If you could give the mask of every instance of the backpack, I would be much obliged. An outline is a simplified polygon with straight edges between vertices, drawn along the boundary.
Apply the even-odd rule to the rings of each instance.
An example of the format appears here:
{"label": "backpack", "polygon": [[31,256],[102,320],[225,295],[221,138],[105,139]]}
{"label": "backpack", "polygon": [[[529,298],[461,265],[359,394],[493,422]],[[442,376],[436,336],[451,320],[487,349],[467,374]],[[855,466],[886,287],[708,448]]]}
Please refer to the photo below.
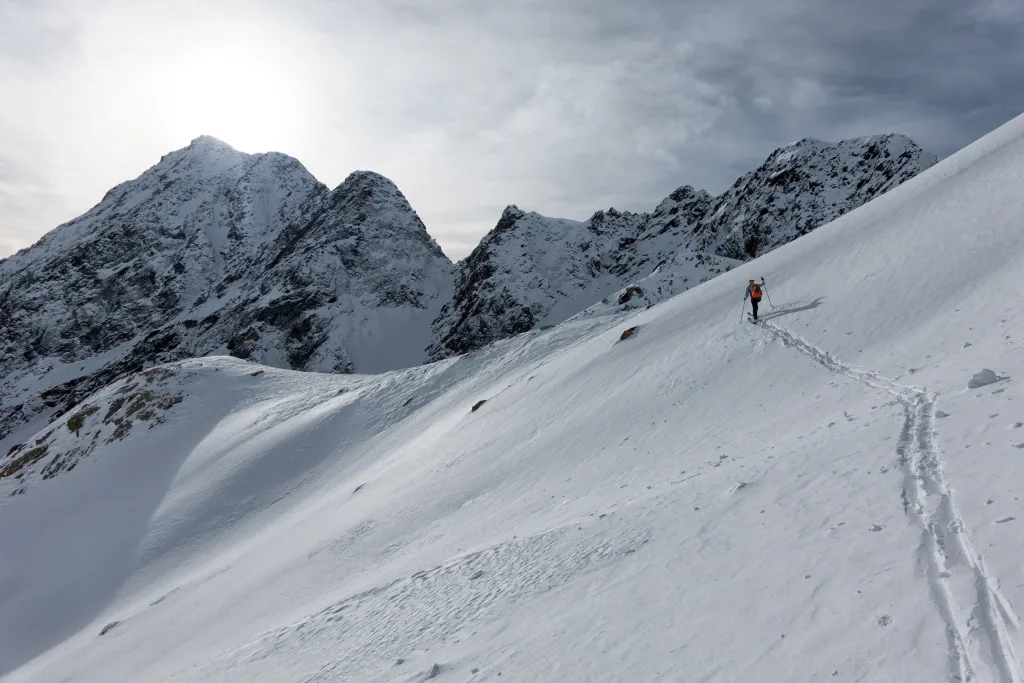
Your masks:
{"label": "backpack", "polygon": [[761,297],[762,293],[760,285],[755,283],[752,287],[751,295],[754,297]]}

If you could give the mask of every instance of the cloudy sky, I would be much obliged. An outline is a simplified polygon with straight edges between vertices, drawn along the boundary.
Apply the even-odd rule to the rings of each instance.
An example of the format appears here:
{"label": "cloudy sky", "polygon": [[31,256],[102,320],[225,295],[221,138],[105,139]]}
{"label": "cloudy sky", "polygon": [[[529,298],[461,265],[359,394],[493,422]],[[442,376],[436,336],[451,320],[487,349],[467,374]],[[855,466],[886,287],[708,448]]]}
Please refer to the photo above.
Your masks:
{"label": "cloudy sky", "polygon": [[555,216],[583,219],[600,208],[648,210],[679,185],[692,184],[717,193],[779,146],[806,136],[830,140],[891,131],[902,132],[943,157],[1024,111],[1024,2],[1015,0],[309,0],[0,0],[0,256],[5,256],[94,205],[114,184],[137,176],[167,152],[209,133],[246,152],[279,150],[299,158],[320,180],[333,187],[356,168],[381,172],[397,182],[448,254],[459,259],[492,227],[507,203]]}

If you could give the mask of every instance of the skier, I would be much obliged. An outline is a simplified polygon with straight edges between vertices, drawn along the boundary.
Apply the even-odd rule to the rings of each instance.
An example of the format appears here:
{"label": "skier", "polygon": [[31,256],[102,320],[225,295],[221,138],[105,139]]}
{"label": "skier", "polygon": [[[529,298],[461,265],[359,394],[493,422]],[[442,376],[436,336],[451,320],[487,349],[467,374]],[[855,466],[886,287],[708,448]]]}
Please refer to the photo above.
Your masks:
{"label": "skier", "polygon": [[745,289],[744,300],[745,302],[749,297],[752,307],[752,322],[757,322],[758,316],[758,306],[762,297],[762,287],[752,279],[751,279]]}

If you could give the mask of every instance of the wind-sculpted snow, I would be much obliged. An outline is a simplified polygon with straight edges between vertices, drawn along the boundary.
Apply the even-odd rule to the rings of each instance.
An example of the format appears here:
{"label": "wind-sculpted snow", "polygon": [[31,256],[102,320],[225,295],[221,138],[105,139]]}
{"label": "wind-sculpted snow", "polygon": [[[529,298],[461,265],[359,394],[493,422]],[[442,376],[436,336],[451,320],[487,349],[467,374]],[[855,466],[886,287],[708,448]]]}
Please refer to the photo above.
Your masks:
{"label": "wind-sculpted snow", "polygon": [[293,158],[278,153],[246,155],[206,136],[168,155],[137,179],[116,187],[91,211],[47,235],[34,246],[0,262],[0,440],[39,414],[59,414],[101,387],[147,365],[220,352],[279,367],[336,372],[376,372],[420,363],[429,337],[429,324],[451,292],[452,267],[401,193],[386,177],[359,171],[330,193]]}
{"label": "wind-sculpted snow", "polygon": [[[937,162],[903,135],[884,135],[843,141],[835,145],[807,139],[775,151],[759,168],[739,178],[731,188],[717,197],[687,185],[676,190],[650,214],[600,210],[585,222],[549,218],[511,206],[472,254],[460,263],[455,295],[433,323],[433,341],[427,353],[432,360],[462,353],[538,326],[557,324],[632,284],[643,288],[648,305],[674,295],[793,240],[888,191]],[[644,287],[639,281],[656,275],[657,285]]]}

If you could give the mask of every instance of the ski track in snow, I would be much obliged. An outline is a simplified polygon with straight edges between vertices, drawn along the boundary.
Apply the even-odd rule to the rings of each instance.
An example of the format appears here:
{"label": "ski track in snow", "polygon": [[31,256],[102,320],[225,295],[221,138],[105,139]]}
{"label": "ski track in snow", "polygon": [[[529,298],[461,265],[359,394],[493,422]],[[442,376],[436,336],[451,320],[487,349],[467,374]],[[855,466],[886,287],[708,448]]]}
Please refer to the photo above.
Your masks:
{"label": "ski track in snow", "polygon": [[[924,389],[899,384],[873,371],[855,368],[782,326],[765,321],[761,325],[785,346],[793,348],[831,372],[842,375],[894,396],[904,407],[904,421],[897,447],[897,457],[903,469],[902,503],[905,513],[921,530],[921,542],[915,551],[928,582],[931,595],[944,622],[949,646],[947,682],[1024,683],[1024,671],[1013,647],[1010,632],[1019,628],[1019,619],[998,588],[998,583],[989,573],[953,500],[953,494],[946,482],[936,437],[935,410],[937,395]],[[951,586],[955,567],[967,567],[974,603],[967,607]]]}

